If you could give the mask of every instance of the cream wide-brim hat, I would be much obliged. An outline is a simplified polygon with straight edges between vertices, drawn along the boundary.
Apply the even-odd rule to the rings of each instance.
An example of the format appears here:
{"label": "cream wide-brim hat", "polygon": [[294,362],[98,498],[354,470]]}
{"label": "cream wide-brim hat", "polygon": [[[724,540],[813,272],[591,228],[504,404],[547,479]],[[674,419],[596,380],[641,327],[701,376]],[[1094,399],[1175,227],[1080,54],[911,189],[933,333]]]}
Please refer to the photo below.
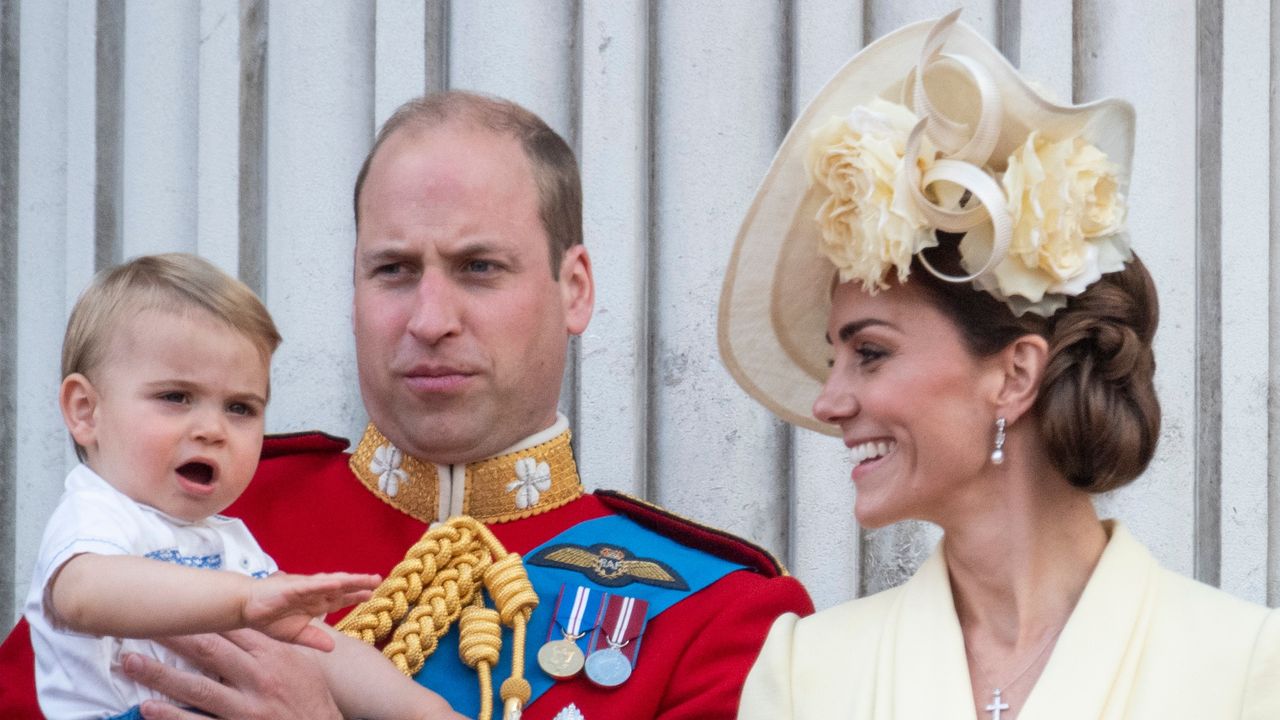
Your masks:
{"label": "cream wide-brim hat", "polygon": [[[787,422],[836,437],[840,429],[815,419],[810,411],[827,376],[831,349],[824,338],[837,269],[820,251],[820,232],[816,217],[823,195],[811,187],[804,160],[814,130],[834,116],[842,116],[876,98],[904,103],[904,86],[912,75],[932,27],[952,22],[942,53],[964,56],[983,65],[995,81],[1002,104],[1002,123],[986,172],[1009,157],[1033,129],[1052,139],[1080,135],[1106,153],[1128,176],[1134,141],[1134,110],[1124,100],[1106,99],[1075,106],[1057,105],[1043,98],[989,42],[967,25],[956,21],[954,13],[940,20],[910,24],[868,45],[835,73],[800,115],[785,138],[759,188],[740,228],[726,273],[719,306],[718,337],[722,359],[730,374],[749,394]],[[924,83],[930,102],[947,117],[973,125],[980,110],[978,91],[966,73],[929,70]]]}

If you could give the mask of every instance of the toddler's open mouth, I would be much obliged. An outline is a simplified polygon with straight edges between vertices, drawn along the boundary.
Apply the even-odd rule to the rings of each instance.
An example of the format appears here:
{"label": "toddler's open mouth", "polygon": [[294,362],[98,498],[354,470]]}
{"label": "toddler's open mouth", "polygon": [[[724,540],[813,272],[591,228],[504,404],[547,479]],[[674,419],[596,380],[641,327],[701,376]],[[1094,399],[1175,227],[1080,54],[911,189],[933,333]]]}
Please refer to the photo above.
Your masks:
{"label": "toddler's open mouth", "polygon": [[186,479],[192,482],[203,485],[211,484],[213,480],[214,469],[210,464],[198,461],[194,461],[184,464],[177,468],[177,473]]}

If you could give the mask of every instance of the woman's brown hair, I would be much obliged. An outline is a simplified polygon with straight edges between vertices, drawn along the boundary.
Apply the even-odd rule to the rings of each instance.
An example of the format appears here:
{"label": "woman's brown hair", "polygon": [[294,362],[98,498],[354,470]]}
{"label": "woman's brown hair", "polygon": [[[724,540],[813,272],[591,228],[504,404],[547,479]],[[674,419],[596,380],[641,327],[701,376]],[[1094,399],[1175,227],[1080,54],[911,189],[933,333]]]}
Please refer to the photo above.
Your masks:
{"label": "woman's brown hair", "polygon": [[[1160,433],[1161,411],[1154,387],[1155,364],[1152,343],[1158,320],[1158,304],[1153,280],[1137,255],[1121,270],[1104,275],[1047,319],[1029,312],[1016,317],[1006,304],[967,283],[952,283],[936,278],[915,259],[909,281],[921,285],[929,302],[957,325],[970,351],[980,357],[994,355],[1016,339],[1029,333],[1043,336],[1049,344],[1048,359],[1033,412],[1039,423],[1048,458],[1072,485],[1099,494],[1122,486],[1139,476],[1153,457]],[[926,251],[931,264],[943,272],[960,273],[956,236],[939,233],[940,247]]]}

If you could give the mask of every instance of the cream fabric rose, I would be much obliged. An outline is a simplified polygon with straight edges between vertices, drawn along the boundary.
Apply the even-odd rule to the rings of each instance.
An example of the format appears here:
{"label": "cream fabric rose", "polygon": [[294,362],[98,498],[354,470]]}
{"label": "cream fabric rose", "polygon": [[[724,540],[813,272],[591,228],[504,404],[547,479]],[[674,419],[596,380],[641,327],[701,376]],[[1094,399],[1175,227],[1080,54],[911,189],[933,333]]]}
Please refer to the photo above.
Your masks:
{"label": "cream fabric rose", "polygon": [[995,268],[994,287],[986,287],[1005,299],[1021,296],[1030,310],[1047,314],[1066,301],[1060,297],[1036,307],[1049,295],[1076,295],[1105,273],[1121,269],[1130,256],[1125,240],[1116,236],[1124,221],[1125,208],[1123,195],[1119,191],[1118,169],[1102,151],[1078,136],[1054,142],[1033,131],[1009,159],[1002,181],[1014,227],[1008,258]]}
{"label": "cream fabric rose", "polygon": [[[907,278],[913,254],[937,244],[932,232],[902,186],[902,163],[908,136],[918,119],[907,107],[877,98],[867,105],[856,107],[847,117],[834,117],[815,131],[805,162],[812,183],[828,193],[816,216],[821,231],[820,250],[838,269],[841,282],[858,279],[869,293],[888,288],[887,274],[895,268],[899,282]],[[919,156],[922,172],[930,166],[937,153],[925,139]]]}

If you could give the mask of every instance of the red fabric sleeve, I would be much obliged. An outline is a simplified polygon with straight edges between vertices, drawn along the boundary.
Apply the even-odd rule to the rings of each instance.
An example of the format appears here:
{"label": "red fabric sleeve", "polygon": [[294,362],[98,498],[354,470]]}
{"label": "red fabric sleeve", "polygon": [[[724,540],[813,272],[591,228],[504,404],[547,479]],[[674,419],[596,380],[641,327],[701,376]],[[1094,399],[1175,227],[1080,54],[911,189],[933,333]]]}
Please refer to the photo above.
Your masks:
{"label": "red fabric sleeve", "polygon": [[[735,573],[721,580],[720,598],[695,596],[685,601],[701,604],[698,611],[707,621],[693,632],[691,640],[678,656],[659,659],[671,662],[670,681],[655,718],[659,720],[695,720],[711,718],[736,718],[743,685],[749,671],[759,654],[769,630],[778,616],[790,612],[805,616],[813,613],[813,603],[799,582],[789,577],[754,583],[744,582],[745,573]],[[726,596],[735,599],[727,603],[723,601]]]}
{"label": "red fabric sleeve", "polygon": [[35,663],[28,623],[22,618],[13,629],[0,647],[0,717],[9,720],[42,720],[43,716],[39,709],[35,687]]}

